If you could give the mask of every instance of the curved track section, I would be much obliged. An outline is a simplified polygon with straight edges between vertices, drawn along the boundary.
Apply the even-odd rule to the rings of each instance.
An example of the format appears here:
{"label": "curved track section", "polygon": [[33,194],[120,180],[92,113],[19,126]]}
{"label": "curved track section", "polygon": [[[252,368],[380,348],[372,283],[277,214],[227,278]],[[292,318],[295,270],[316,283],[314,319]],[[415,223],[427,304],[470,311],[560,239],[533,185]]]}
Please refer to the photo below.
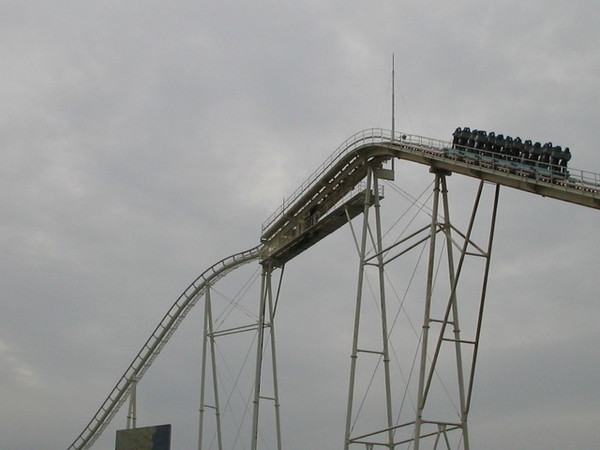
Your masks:
{"label": "curved track section", "polygon": [[582,170],[569,168],[569,176],[547,172],[526,171],[522,166],[499,159],[492,154],[466,154],[453,151],[451,142],[422,136],[397,132],[392,137],[392,132],[384,129],[373,128],[358,132],[342,143],[312,175],[289,197],[283,203],[263,224],[262,229],[263,240],[267,239],[279,231],[294,216],[320,194],[322,187],[336,179],[341,172],[350,165],[362,164],[367,160],[377,157],[392,157],[428,165],[433,168],[445,170],[569,202],[600,209],[600,174]]}
{"label": "curved track section", "polygon": [[191,283],[188,287],[177,299],[162,319],[96,413],[81,433],[68,448],[68,450],[81,450],[90,448],[110,422],[127,398],[132,383],[139,381],[162,349],[176,330],[181,322],[207,288],[233,270],[258,258],[261,245],[249,250],[238,253],[223,259],[210,267]]}
{"label": "curved track section", "polygon": [[261,241],[263,245],[261,252],[261,261],[271,263],[277,267],[315,243],[318,237],[331,230],[331,224],[327,223],[328,214],[335,214],[339,205],[366,176],[369,167],[384,176],[393,177],[393,170],[384,169],[384,161],[395,158],[429,166],[431,171],[448,174],[455,173],[492,183],[600,210],[600,174],[569,168],[567,172],[556,166],[544,165],[534,166],[503,158],[499,155],[474,149],[461,150],[453,148],[450,142],[414,135],[395,133],[382,129],[368,129],[355,134],[344,142],[267,220],[262,227]]}

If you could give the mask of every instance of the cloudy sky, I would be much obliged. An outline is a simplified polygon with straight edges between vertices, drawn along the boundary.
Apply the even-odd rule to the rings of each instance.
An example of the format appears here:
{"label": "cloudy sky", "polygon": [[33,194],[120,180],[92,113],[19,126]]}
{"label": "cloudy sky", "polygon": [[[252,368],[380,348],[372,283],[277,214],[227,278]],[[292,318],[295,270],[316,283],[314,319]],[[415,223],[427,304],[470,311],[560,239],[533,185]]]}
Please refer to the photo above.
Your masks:
{"label": "cloudy sky", "polygon": [[[262,1],[249,2],[171,1],[4,1],[0,5],[1,218],[0,223],[0,448],[9,450],[64,449],[77,436],[172,302],[199,273],[219,259],[258,244],[261,222],[345,139],[363,128],[390,126],[390,55],[396,54],[397,129],[448,140],[455,127],[463,125],[570,146],[573,156],[570,166],[600,173],[597,124],[600,120],[600,11],[596,1],[440,1]],[[598,211],[506,189],[502,193],[492,277],[470,422],[473,447],[483,449],[593,449],[600,443],[600,348]],[[280,309],[281,391],[287,448],[339,448],[342,442],[352,313],[356,266],[350,232],[342,230],[288,265]],[[189,317],[140,386],[139,425],[174,423],[174,450],[195,446],[201,318],[199,309]],[[411,167],[395,184],[416,197],[431,180],[425,167]],[[449,180],[459,199],[457,211],[467,208],[474,186],[454,175]],[[125,427],[122,413],[94,448],[114,449],[114,429]],[[398,208],[389,196],[385,208]]]}

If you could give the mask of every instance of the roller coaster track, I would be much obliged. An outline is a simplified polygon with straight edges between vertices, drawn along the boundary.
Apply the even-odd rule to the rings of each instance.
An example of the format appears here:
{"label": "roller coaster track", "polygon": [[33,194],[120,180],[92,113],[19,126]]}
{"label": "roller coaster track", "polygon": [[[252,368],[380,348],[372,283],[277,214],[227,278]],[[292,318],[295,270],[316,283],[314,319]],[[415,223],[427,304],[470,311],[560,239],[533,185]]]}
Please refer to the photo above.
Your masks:
{"label": "roller coaster track", "polygon": [[[347,139],[267,220],[262,226],[261,245],[221,260],[202,273],[176,300],[85,428],[67,450],[80,450],[90,448],[118,411],[127,398],[132,384],[139,381],[187,314],[207,288],[231,271],[244,264],[259,259],[262,263],[272,262],[276,265],[295,256],[298,252],[286,250],[300,236],[306,231],[306,223],[310,223],[313,228],[328,212],[366,176],[366,166],[370,163],[380,166],[383,161],[392,158],[411,161],[430,166],[434,170],[456,173],[529,192],[593,208],[600,209],[600,174],[569,168],[569,175],[548,170],[535,170],[524,165],[499,159],[496,155],[454,151],[450,142],[414,135],[396,133],[393,137],[390,131],[382,129],[370,129],[359,132]],[[286,251],[290,251],[288,258],[281,253]]]}
{"label": "roller coaster track", "polygon": [[232,255],[217,262],[197,277],[177,299],[150,336],[91,420],[81,433],[67,449],[72,450],[80,450],[90,448],[113,418],[127,398],[132,384],[139,381],[188,313],[206,289],[233,270],[258,258],[260,245],[249,250]]}
{"label": "roller coaster track", "polygon": [[[498,158],[496,167],[485,167],[476,157],[457,159],[457,155],[448,151],[453,146],[450,142],[427,137],[396,132],[394,138],[389,130],[373,128],[361,131],[344,141],[314,173],[289,197],[282,204],[262,225],[263,235],[282,225],[278,222],[285,216],[289,216],[292,206],[304,204],[307,193],[322,181],[330,171],[350,156],[368,148],[370,158],[378,153],[409,160],[478,178],[489,178],[501,184],[537,193],[563,199],[558,194],[551,195],[551,191],[567,191],[574,195],[568,196],[568,201],[600,209],[600,174],[576,169],[569,169],[570,174],[568,180],[557,174],[549,174],[535,178],[524,172],[518,173],[515,166],[511,174],[508,167],[503,165]],[[511,180],[515,174],[518,182]],[[389,151],[382,152],[383,147]],[[542,186],[536,189],[534,185]],[[527,181],[530,186],[526,187]]]}
{"label": "roller coaster track", "polygon": [[416,135],[396,133],[393,139],[390,131],[382,129],[368,129],[355,134],[344,142],[263,224],[261,240],[264,246],[261,252],[261,259],[279,265],[298,253],[295,244],[307,247],[312,243],[302,242],[304,235],[314,228],[316,223],[366,176],[368,164],[378,168],[385,159],[396,158],[430,166],[432,170],[460,174],[520,190],[593,208],[600,209],[600,174],[569,168],[568,174],[561,172],[559,167],[533,167],[513,161],[504,160],[493,154],[479,151],[457,151],[449,142]]}

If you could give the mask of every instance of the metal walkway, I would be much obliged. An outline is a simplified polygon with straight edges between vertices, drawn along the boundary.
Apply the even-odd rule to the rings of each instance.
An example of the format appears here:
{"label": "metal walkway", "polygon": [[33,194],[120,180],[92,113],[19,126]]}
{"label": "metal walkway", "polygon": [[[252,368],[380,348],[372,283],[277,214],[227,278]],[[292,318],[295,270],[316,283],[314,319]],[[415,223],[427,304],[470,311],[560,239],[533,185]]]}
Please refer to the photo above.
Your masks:
{"label": "metal walkway", "polygon": [[[460,174],[508,187],[593,208],[600,209],[600,174],[569,168],[568,175],[560,172],[560,168],[539,168],[501,159],[491,153],[456,151],[450,142],[414,135],[396,133],[393,139],[390,131],[382,129],[370,129],[359,132],[345,141],[269,218],[263,225],[261,240],[265,244],[260,256],[262,261],[272,260],[275,266],[280,261],[285,261],[296,255],[285,256],[283,250],[299,240],[306,241],[306,232],[311,228],[313,235],[316,226],[342,198],[354,189],[357,184],[365,178],[368,164],[380,164],[392,158],[410,161],[430,166],[432,170]],[[305,242],[305,246],[313,245]]]}

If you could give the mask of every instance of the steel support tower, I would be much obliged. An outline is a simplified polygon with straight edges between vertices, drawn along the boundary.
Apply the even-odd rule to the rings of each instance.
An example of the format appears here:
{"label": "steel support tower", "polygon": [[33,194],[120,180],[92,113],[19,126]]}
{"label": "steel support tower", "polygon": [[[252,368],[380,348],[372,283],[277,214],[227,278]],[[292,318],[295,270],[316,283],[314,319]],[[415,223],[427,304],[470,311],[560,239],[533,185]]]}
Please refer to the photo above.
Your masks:
{"label": "steel support tower", "polygon": [[[490,263],[498,202],[499,185],[490,185],[494,191],[490,214],[484,221],[489,227],[485,243],[482,247],[472,241],[473,230],[476,226],[485,182],[480,182],[466,231],[462,232],[454,227],[451,220],[447,183],[448,171],[432,170],[434,184],[430,226],[416,229],[405,238],[390,245],[384,245],[381,227],[381,205],[379,195],[375,195],[373,213],[365,206],[360,237],[354,234],[358,247],[359,264],[345,435],[344,448],[360,447],[407,448],[460,448],[469,449],[469,442],[467,421],[472,394],[475,369]],[[429,245],[423,304],[423,322],[419,342],[418,386],[413,420],[397,423],[398,405],[392,391],[389,363],[390,359],[386,283],[386,272],[393,261],[425,244]],[[358,408],[355,396],[357,370],[359,357],[377,355],[383,363],[381,383],[385,388],[381,406],[385,420],[380,429],[357,434],[354,430],[357,420],[353,413]],[[371,349],[359,346],[365,273],[369,267],[377,272],[377,287],[381,340],[378,348]],[[478,299],[477,314],[468,314],[470,337],[461,332],[460,299],[458,293],[465,260],[469,257],[483,260],[480,293],[469,292],[471,308],[474,295]],[[457,411],[442,412],[433,387],[440,372],[446,372],[445,386],[451,384]],[[434,292],[434,283],[439,267],[439,247],[443,248],[446,260],[447,288],[445,292]],[[379,192],[377,170],[369,170],[366,192]],[[450,359],[455,367],[454,375],[446,370],[437,370],[442,361]]]}
{"label": "steel support tower", "polygon": [[[174,303],[81,434],[74,441],[68,450],[88,449],[129,397],[127,427],[137,426],[136,388],[146,371],[198,299],[204,300],[198,449],[204,448],[209,411],[213,413],[217,449],[230,448],[223,438],[222,408],[215,342],[228,335],[253,335],[255,364],[252,378],[250,448],[259,450],[261,429],[269,433],[276,449],[282,448],[275,332],[275,319],[285,263],[348,223],[356,246],[358,267],[343,449],[357,448],[422,449],[470,449],[468,422],[490,266],[500,187],[508,187],[600,210],[600,174],[571,169],[568,174],[502,160],[492,153],[456,151],[445,141],[376,129],[361,131],[345,141],[263,225],[260,245],[217,262],[197,278]],[[390,363],[395,343],[391,336],[395,325],[389,311],[389,276],[397,271],[395,265],[419,249],[427,252],[420,305],[423,319],[414,355],[415,376],[400,380]],[[389,244],[382,229],[383,180],[393,180],[395,159],[429,166],[434,182],[428,223],[414,225],[414,229]],[[215,329],[212,294],[214,284],[239,266],[258,260],[261,267],[261,283],[256,319],[244,324]],[[453,222],[447,178],[454,174],[478,179],[478,186],[464,230]],[[375,359],[372,381],[377,387],[373,409],[363,425],[365,396],[361,397],[361,367],[371,358]],[[363,341],[367,315],[370,326],[377,328],[379,339]],[[416,392],[413,408],[404,408],[405,393],[412,384]],[[395,210],[390,203],[385,212]],[[370,294],[375,302],[365,301]]]}

